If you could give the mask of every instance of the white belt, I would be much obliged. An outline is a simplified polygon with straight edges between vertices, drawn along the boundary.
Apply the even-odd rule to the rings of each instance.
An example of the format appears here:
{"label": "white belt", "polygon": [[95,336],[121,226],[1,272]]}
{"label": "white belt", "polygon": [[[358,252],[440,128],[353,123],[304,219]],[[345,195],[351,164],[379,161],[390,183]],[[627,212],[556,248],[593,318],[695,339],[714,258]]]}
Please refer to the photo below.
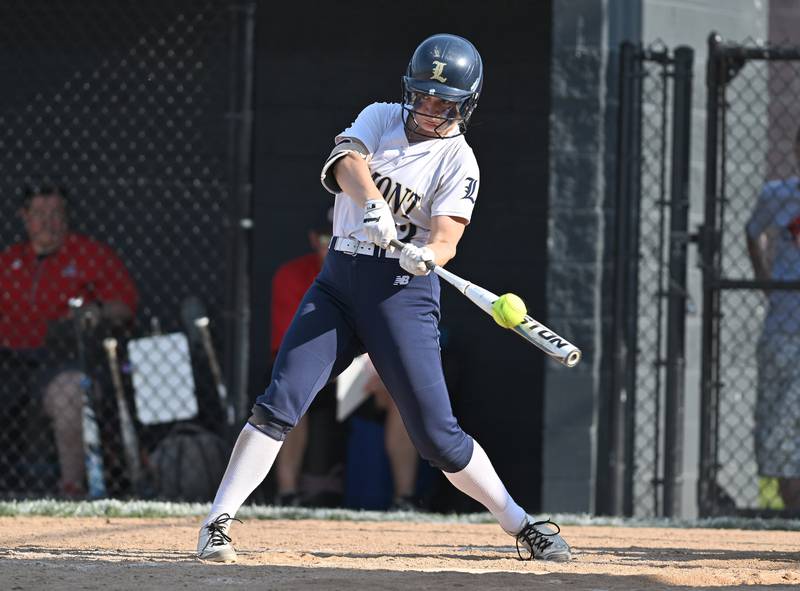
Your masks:
{"label": "white belt", "polygon": [[353,255],[359,254],[363,255],[396,259],[399,259],[399,251],[395,248],[393,252],[385,251],[374,244],[370,242],[360,241],[353,239],[341,237],[333,237],[331,244],[331,248],[337,251]]}

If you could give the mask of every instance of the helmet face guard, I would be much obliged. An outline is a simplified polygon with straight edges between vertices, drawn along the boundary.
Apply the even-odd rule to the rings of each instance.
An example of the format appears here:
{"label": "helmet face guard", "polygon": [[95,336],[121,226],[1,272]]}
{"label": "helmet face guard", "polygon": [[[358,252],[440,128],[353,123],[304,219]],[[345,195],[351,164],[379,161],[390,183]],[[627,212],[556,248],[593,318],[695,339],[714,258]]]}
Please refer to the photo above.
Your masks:
{"label": "helmet face guard", "polygon": [[[452,101],[439,95],[429,95],[418,90],[413,90],[406,84],[403,91],[403,111],[405,111],[405,123],[410,130],[420,135],[428,136],[417,120],[417,116],[440,121],[433,131],[434,135],[429,136],[438,138],[451,137],[455,135],[463,135],[466,131],[466,125],[464,121],[464,115],[466,111],[468,98]],[[452,104],[450,108],[439,114],[434,114],[419,110],[420,105],[426,96],[435,96]],[[458,122],[459,133],[455,134],[451,132],[452,124]]]}
{"label": "helmet face guard", "polygon": [[[466,133],[468,122],[477,105],[483,82],[483,70],[481,58],[474,46],[467,40],[455,35],[445,34],[437,34],[423,41],[414,52],[402,81],[403,95],[403,107],[406,126],[420,135],[429,135],[421,132],[416,116],[443,120],[436,128],[434,137],[445,138],[440,131],[448,130],[454,122],[458,122],[459,134],[451,134],[446,137]],[[454,109],[444,114],[434,115],[420,112],[416,109],[422,96],[430,96],[454,103]]]}

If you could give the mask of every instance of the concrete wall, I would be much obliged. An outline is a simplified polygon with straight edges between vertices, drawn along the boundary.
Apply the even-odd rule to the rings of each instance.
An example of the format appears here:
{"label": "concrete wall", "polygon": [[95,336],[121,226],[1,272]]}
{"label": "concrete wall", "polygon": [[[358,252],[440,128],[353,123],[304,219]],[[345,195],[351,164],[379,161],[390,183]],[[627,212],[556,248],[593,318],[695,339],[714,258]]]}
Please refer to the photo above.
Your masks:
{"label": "concrete wall", "polygon": [[603,209],[606,174],[604,166],[606,117],[607,3],[593,0],[563,0],[554,3],[551,93],[550,176],[550,214],[548,235],[547,324],[582,348],[585,357],[579,365],[570,370],[549,361],[545,368],[545,383],[542,504],[544,511],[590,512],[594,510],[597,404],[601,384],[600,347],[602,316],[600,304],[605,267],[605,213]]}
{"label": "concrete wall", "polygon": [[[769,149],[767,178],[781,178],[795,173],[796,165],[793,155],[793,146],[798,124],[800,124],[800,103],[797,99],[800,95],[800,79],[797,75],[797,62],[774,62],[769,65],[770,85]],[[800,45],[800,3],[796,0],[769,0],[769,21],[768,38],[770,42],[782,44]]]}

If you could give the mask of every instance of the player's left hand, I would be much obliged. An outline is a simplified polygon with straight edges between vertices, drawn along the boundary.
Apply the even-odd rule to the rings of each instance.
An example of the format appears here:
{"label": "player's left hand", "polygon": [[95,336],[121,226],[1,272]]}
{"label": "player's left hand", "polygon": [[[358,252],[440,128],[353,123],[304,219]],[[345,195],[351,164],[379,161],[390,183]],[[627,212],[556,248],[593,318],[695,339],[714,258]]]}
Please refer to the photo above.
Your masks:
{"label": "player's left hand", "polygon": [[426,261],[434,262],[434,253],[428,247],[418,247],[409,243],[400,251],[399,264],[403,269],[415,275],[426,275],[430,273],[430,269],[426,266]]}
{"label": "player's left hand", "polygon": [[397,238],[396,225],[389,207],[385,200],[381,199],[366,200],[364,211],[363,226],[367,239],[381,248],[388,249],[391,241]]}

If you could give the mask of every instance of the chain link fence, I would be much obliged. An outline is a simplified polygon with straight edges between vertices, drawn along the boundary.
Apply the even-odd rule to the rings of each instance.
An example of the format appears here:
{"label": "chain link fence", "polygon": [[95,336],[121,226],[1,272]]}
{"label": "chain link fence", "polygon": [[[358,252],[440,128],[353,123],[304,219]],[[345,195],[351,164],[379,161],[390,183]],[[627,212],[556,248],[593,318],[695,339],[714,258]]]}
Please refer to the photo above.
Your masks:
{"label": "chain link fence", "polygon": [[[767,46],[755,42],[729,43],[712,34],[709,45],[709,111],[707,200],[703,260],[705,278],[704,337],[708,340],[704,357],[704,432],[701,509],[706,514],[779,511],[787,508],[780,481],[800,478],[800,367],[798,341],[800,328],[800,193],[798,189],[798,131],[800,116],[800,47]],[[800,497],[794,503],[795,513],[800,506]]]}
{"label": "chain link fence", "polygon": [[641,199],[639,207],[638,294],[637,360],[636,365],[633,467],[633,497],[634,515],[659,515],[659,482],[663,473],[664,367],[662,362],[665,345],[665,319],[666,309],[665,290],[669,219],[668,199],[669,189],[668,163],[669,147],[669,107],[671,103],[671,88],[669,75],[670,61],[667,48],[655,45],[642,54],[642,85],[643,107],[641,133]]}
{"label": "chain link fence", "polygon": [[53,496],[72,498],[123,496],[208,500],[224,466],[227,443],[209,431],[229,421],[223,372],[219,368],[225,318],[230,199],[230,111],[232,30],[235,25],[230,2],[193,0],[104,2],[100,1],[7,0],[0,11],[0,69],[6,90],[0,98],[0,280],[0,392],[3,417],[0,432],[0,495],[6,498]]}

